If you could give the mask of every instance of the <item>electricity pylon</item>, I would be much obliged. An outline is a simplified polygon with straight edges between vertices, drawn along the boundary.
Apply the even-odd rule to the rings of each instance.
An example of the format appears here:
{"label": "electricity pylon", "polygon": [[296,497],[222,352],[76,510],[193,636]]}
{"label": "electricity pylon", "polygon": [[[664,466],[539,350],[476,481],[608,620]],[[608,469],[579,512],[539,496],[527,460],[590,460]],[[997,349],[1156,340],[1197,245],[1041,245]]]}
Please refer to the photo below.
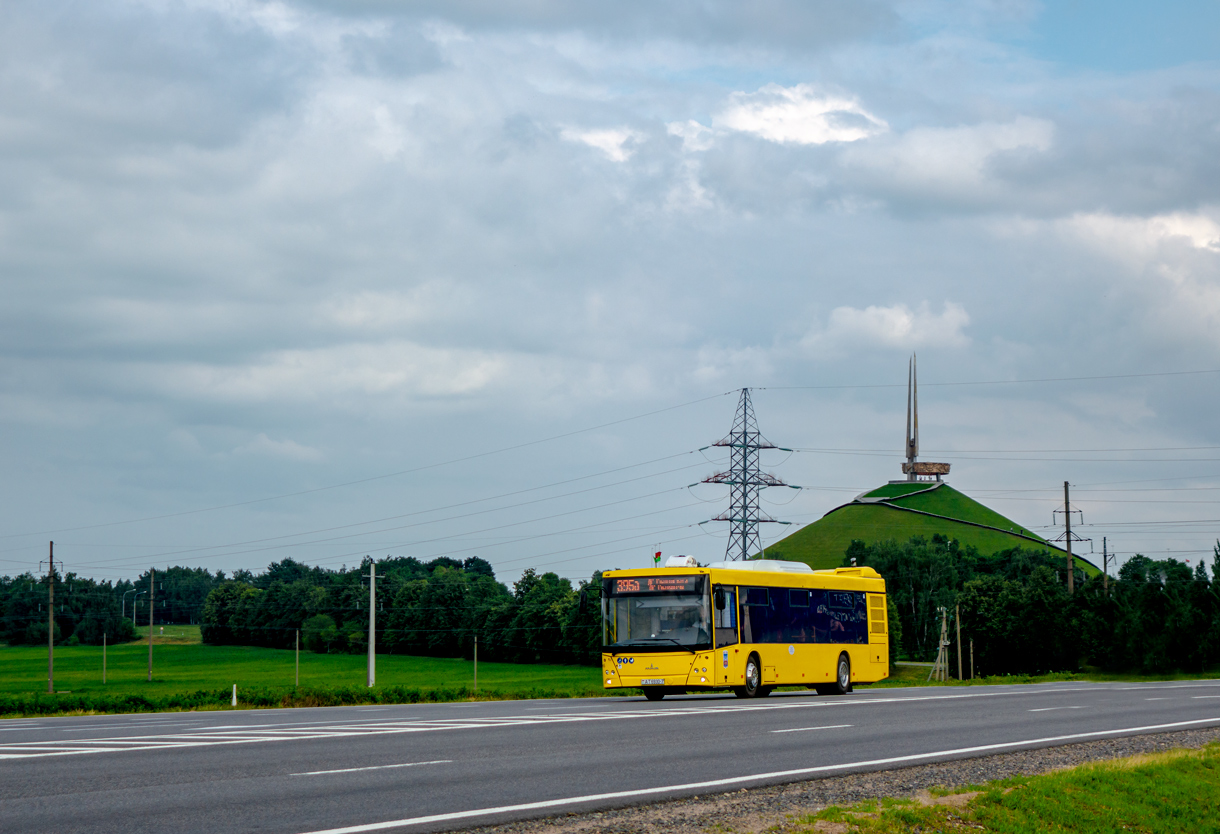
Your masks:
{"label": "electricity pylon", "polygon": [[765,523],[789,524],[777,520],[760,509],[760,490],[769,487],[792,487],[774,475],[760,471],[760,453],[764,450],[776,449],[790,451],[774,445],[761,435],[753,410],[749,388],[742,388],[733,427],[729,435],[711,446],[730,448],[730,468],[705,479],[701,483],[724,484],[730,487],[730,509],[709,520],[729,522],[730,533],[726,549],[726,561],[746,560],[763,550],[758,525]]}

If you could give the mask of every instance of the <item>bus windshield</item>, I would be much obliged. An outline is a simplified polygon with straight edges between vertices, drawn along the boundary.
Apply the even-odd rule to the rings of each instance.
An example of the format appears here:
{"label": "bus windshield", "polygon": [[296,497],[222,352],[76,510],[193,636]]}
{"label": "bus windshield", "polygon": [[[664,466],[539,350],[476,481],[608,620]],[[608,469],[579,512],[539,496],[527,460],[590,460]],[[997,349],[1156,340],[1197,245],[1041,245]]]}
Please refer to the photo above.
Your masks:
{"label": "bus windshield", "polygon": [[711,607],[703,577],[691,577],[695,582],[675,592],[616,590],[603,600],[605,650],[625,649],[634,651],[645,650],[665,651],[678,648],[692,651],[711,646]]}

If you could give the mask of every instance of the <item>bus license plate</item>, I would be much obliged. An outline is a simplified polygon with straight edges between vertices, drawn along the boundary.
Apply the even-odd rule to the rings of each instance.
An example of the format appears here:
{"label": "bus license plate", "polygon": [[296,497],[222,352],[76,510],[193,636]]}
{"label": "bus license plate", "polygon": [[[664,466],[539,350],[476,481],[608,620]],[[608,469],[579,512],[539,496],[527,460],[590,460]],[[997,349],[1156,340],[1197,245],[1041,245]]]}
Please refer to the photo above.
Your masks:
{"label": "bus license plate", "polygon": [[664,679],[643,679],[640,681],[640,685],[664,685],[665,681]]}

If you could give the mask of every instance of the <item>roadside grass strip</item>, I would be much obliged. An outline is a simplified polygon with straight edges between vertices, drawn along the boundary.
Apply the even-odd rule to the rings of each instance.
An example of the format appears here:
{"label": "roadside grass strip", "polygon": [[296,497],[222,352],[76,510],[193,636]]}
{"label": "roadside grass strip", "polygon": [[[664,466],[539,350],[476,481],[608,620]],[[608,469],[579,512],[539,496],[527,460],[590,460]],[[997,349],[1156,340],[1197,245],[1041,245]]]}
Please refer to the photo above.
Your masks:
{"label": "roadside grass strip", "polygon": [[1012,834],[1037,831],[1070,834],[1109,834],[1120,831],[1136,831],[1148,834],[1192,832],[1215,834],[1220,831],[1220,743],[1214,742],[1199,750],[1175,750],[1083,765],[1043,775],[1001,780],[955,792],[925,793],[913,799],[887,799],[863,802],[849,807],[832,807],[797,821],[799,834],[908,834],[976,830]]}

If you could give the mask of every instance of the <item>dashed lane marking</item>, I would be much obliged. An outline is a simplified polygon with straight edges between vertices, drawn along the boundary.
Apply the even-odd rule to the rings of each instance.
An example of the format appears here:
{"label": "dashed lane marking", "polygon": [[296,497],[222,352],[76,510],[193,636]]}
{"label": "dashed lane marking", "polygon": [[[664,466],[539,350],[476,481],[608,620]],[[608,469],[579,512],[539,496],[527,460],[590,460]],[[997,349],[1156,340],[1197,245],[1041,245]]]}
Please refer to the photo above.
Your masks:
{"label": "dashed lane marking", "polygon": [[377,766],[371,766],[341,769],[294,773],[288,775],[292,776],[312,776],[338,774],[367,771],[421,766],[452,763],[452,760],[437,760],[431,761],[405,763]]}
{"label": "dashed lane marking", "polygon": [[[864,707],[883,704],[949,701],[966,699],[1061,694],[1066,688],[1029,691],[955,692],[899,697],[877,697],[806,701],[759,703],[707,702],[697,705],[675,701],[674,707],[623,710],[614,712],[586,711],[557,712],[547,715],[528,714],[496,717],[454,717],[446,719],[411,719],[371,718],[363,723],[354,720],[293,722],[287,725],[267,724],[227,725],[193,728],[184,732],[43,741],[0,743],[0,760],[222,745],[459,730],[598,721],[671,718],[693,716],[727,716],[742,712],[843,707]],[[89,728],[80,726],[79,731],[90,732]]]}
{"label": "dashed lane marking", "polygon": [[647,796],[679,794],[695,790],[713,789],[752,783],[791,780],[820,773],[882,767],[923,760],[962,756],[994,751],[1075,741],[1091,738],[1165,730],[1220,722],[1220,717],[1208,719],[1057,736],[945,750],[895,757],[740,776],[702,782],[663,786],[532,802],[513,805],[476,809],[357,825],[311,832],[307,834],[355,834],[460,820]]}
{"label": "dashed lane marking", "polygon": [[815,727],[792,728],[769,731],[772,733],[786,733],[834,729],[849,728],[854,725],[842,724],[840,725],[831,725]]}

